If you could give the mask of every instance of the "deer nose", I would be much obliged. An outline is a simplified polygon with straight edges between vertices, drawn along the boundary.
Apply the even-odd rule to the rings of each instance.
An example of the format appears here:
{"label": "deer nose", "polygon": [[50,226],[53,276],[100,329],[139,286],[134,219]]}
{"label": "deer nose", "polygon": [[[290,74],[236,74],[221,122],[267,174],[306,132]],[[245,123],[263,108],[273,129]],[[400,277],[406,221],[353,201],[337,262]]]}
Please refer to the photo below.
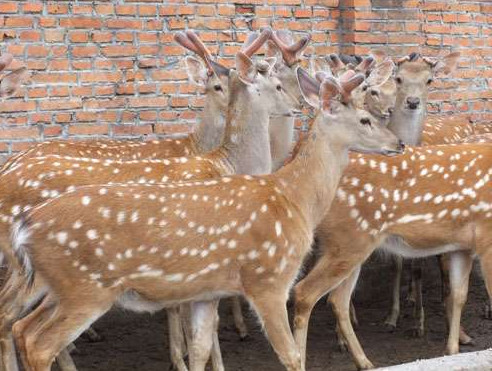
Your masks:
{"label": "deer nose", "polygon": [[420,104],[420,98],[416,97],[408,97],[407,100],[408,107],[411,109],[417,109]]}
{"label": "deer nose", "polygon": [[390,115],[393,114],[394,110],[394,108],[388,108],[388,112]]}
{"label": "deer nose", "polygon": [[405,143],[401,140],[399,140],[398,143],[398,150],[402,152],[404,151],[405,147]]}

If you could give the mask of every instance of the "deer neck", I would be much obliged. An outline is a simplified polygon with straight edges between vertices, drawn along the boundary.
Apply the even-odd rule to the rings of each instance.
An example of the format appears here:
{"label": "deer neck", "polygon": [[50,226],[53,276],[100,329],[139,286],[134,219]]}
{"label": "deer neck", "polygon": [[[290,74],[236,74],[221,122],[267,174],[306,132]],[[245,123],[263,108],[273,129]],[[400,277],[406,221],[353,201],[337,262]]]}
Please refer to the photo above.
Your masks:
{"label": "deer neck", "polygon": [[271,161],[270,146],[268,129],[269,119],[269,115],[268,111],[257,98],[253,97],[244,89],[238,89],[235,93],[231,93],[231,98],[228,109],[224,139],[221,149],[236,174],[241,174],[258,175],[271,173],[272,162]]}
{"label": "deer neck", "polygon": [[222,142],[224,136],[225,124],[225,119],[221,108],[210,102],[206,101],[201,117],[200,121],[198,125],[191,135],[199,154],[208,152],[218,147]]}
{"label": "deer neck", "polygon": [[307,138],[299,147],[294,159],[287,165],[272,175],[281,186],[286,197],[294,203],[303,216],[309,227],[313,229],[321,222],[328,210],[333,200],[343,171],[348,163],[349,145],[337,129],[341,124],[332,124],[330,130],[321,130],[319,125],[327,125],[318,121],[322,119],[318,117],[313,124]]}
{"label": "deer neck", "polygon": [[[418,111],[406,110],[402,108],[400,109],[397,108],[392,114],[388,128],[400,139],[408,145],[417,146],[421,146],[423,125],[426,115],[426,108]],[[424,102],[422,107],[426,107],[426,102]]]}

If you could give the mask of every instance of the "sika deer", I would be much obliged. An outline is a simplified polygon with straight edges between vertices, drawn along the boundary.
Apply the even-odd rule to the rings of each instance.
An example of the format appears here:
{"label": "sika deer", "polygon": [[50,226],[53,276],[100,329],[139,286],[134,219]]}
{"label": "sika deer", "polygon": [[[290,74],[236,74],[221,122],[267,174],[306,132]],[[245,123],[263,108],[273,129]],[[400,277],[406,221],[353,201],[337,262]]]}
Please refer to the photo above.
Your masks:
{"label": "sika deer", "polygon": [[[87,157],[105,159],[134,160],[139,159],[150,159],[197,155],[208,152],[220,145],[224,131],[224,118],[228,100],[228,83],[229,69],[212,60],[210,52],[193,31],[186,31],[186,33],[176,33],[175,39],[179,44],[193,52],[200,57],[203,62],[191,57],[185,59],[188,75],[196,84],[204,86],[206,93],[205,105],[201,116],[201,120],[196,129],[186,137],[177,139],[170,139],[147,141],[136,140],[122,141],[113,140],[76,142],[60,141],[43,142],[12,158],[4,166],[5,170],[20,159],[55,154],[77,157]],[[259,49],[258,44],[254,44],[252,48],[245,48],[244,52],[247,56],[251,56]]]}
{"label": "sika deer", "polygon": [[324,60],[329,64],[325,65],[322,60],[314,61],[313,69],[319,74],[327,73],[338,75],[348,70],[352,69],[357,72],[365,73],[367,77],[366,81],[353,92],[353,96],[354,102],[358,108],[367,110],[374,117],[380,122],[386,125],[389,123],[390,116],[394,109],[396,98],[396,84],[392,77],[395,64],[388,58],[374,57],[372,56],[365,58],[360,57],[360,62],[357,66],[346,65],[342,64],[341,60],[337,55],[333,54]]}
{"label": "sika deer", "polygon": [[[311,102],[319,96],[321,110],[306,141],[293,161],[275,174],[264,176],[231,176],[208,181],[162,185],[117,185],[84,187],[56,198],[29,213],[14,228],[12,245],[20,275],[11,275],[6,287],[17,287],[20,281],[28,291],[30,281],[39,273],[47,282],[49,293],[38,308],[14,325],[14,333],[26,365],[36,371],[48,370],[55,355],[88,326],[116,303],[132,310],[155,310],[163,306],[192,300],[211,299],[233,294],[244,294],[262,319],[269,338],[282,363],[290,370],[302,370],[300,358],[290,331],[285,306],[289,290],[310,247],[314,229],[331,203],[349,148],[366,151],[392,153],[401,151],[401,143],[387,130],[362,119],[347,99],[349,94],[364,78],[359,74],[339,84],[331,77],[319,85],[300,70],[299,77],[301,87]],[[118,223],[116,215],[120,212],[138,216]],[[110,209],[110,219],[104,218],[97,210],[102,207]],[[334,100],[340,96],[344,103]],[[56,259],[57,269],[52,265]]]}
{"label": "sika deer", "polygon": [[[50,156],[17,163],[4,172],[0,186],[6,187],[2,194],[4,198],[0,210],[3,223],[9,222],[17,210],[30,208],[47,198],[54,197],[68,189],[77,186],[104,182],[153,183],[187,179],[205,179],[236,172],[257,173],[269,173],[271,166],[268,144],[268,119],[271,114],[289,115],[291,111],[289,104],[289,96],[285,93],[279,80],[270,74],[274,60],[257,63],[260,72],[256,72],[253,63],[241,51],[238,55],[238,72],[231,71],[230,88],[234,94],[229,104],[229,122],[226,129],[226,139],[222,147],[202,157],[133,161],[128,162],[57,156]],[[17,317],[20,307],[15,307],[4,321],[7,325],[10,320]],[[269,37],[268,29],[259,38],[263,43]],[[2,304],[6,305],[10,301],[4,295]],[[20,189],[11,184],[25,187]],[[47,167],[51,162],[51,169]]]}
{"label": "sika deer", "polygon": [[416,258],[457,251],[452,257],[451,302],[454,306],[448,306],[448,317],[450,324],[447,353],[452,354],[458,352],[459,318],[465,299],[472,254],[476,253],[480,258],[489,290],[491,286],[488,247],[492,241],[489,233],[492,221],[490,177],[492,173],[492,146],[488,144],[462,144],[419,148],[409,148],[404,155],[394,158],[359,154],[351,157],[350,164],[344,174],[333,205],[316,232],[321,253],[315,268],[294,288],[296,298],[295,335],[301,350],[305,355],[308,320],[314,304],[325,294],[331,291],[330,300],[334,306],[341,332],[344,336],[357,367],[364,369],[372,367],[356,338],[350,323],[348,305],[360,266],[377,247],[399,255]]}
{"label": "sika deer", "polygon": [[[296,71],[303,51],[309,43],[311,36],[308,35],[295,42],[290,32],[284,31],[275,31],[272,35],[272,39],[267,42],[267,56],[277,58],[277,62],[275,66],[277,77],[282,81],[285,86],[287,91],[291,92],[298,100],[302,99],[301,93],[297,82]],[[275,171],[281,167],[289,156],[292,147],[294,130],[294,118],[273,117],[270,121],[269,133],[270,135],[270,146],[272,157],[272,170]]]}

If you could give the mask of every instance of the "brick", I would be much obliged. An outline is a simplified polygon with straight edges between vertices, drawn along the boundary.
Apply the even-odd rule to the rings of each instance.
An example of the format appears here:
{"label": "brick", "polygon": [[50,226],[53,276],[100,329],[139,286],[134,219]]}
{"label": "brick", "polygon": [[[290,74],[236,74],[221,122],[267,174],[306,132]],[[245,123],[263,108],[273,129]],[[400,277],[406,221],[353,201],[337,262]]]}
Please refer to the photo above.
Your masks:
{"label": "brick", "polygon": [[22,5],[23,12],[26,13],[41,13],[41,12],[43,9],[43,3],[41,2],[30,2]]}
{"label": "brick", "polygon": [[108,57],[123,56],[131,56],[135,54],[136,48],[133,46],[122,46],[117,45],[113,46],[109,46],[103,47],[101,48],[102,54]]}
{"label": "brick", "polygon": [[10,17],[10,16],[5,18],[5,26],[14,28],[19,27],[29,28],[33,26],[33,19],[28,17]]}
{"label": "brick", "polygon": [[10,3],[5,2],[5,3],[0,4],[0,13],[17,13],[18,11],[18,4],[14,2],[8,2]]}
{"label": "brick", "polygon": [[39,134],[39,129],[35,126],[33,127],[11,127],[7,128],[3,127],[4,128],[0,127],[0,139],[15,138],[37,138]]}
{"label": "brick", "polygon": [[40,41],[41,39],[41,33],[40,31],[30,30],[28,31],[22,31],[19,33],[19,37],[21,41],[28,42],[33,42]]}
{"label": "brick", "polygon": [[40,101],[39,104],[41,110],[44,111],[49,111],[68,110],[80,108],[82,107],[82,101],[79,99],[73,99],[69,100],[58,100]]}
{"label": "brick", "polygon": [[79,28],[98,29],[102,27],[102,20],[97,18],[81,17],[73,17],[69,18],[60,18],[60,26],[67,28]]}
{"label": "brick", "polygon": [[90,33],[81,31],[82,32],[71,32],[69,35],[69,40],[74,43],[87,43],[89,40],[89,34]]}
{"label": "brick", "polygon": [[67,14],[68,12],[68,5],[66,4],[56,3],[52,3],[47,5],[47,12],[50,14]]}
{"label": "brick", "polygon": [[96,46],[78,46],[72,48],[72,56],[76,58],[91,57],[97,55],[98,51],[98,47]]}
{"label": "brick", "polygon": [[74,125],[70,125],[68,129],[69,136],[70,135],[107,135],[109,132],[109,125],[105,124],[91,125],[78,124]]}

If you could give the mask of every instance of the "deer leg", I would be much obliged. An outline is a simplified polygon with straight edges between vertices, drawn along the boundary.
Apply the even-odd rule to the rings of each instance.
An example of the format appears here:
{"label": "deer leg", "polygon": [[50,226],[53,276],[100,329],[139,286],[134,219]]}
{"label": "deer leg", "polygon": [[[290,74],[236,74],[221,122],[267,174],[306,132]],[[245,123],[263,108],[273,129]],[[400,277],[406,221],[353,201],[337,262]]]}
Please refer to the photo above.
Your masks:
{"label": "deer leg", "polygon": [[244,319],[242,312],[241,303],[241,298],[238,296],[234,296],[229,299],[231,300],[230,301],[232,306],[232,311],[235,325],[236,329],[239,334],[241,340],[243,340],[248,336],[248,332]]}
{"label": "deer leg", "polygon": [[403,268],[403,258],[400,256],[395,256],[395,268],[396,270],[393,283],[392,300],[392,304],[391,311],[385,321],[385,325],[392,329],[392,330],[396,329],[397,323],[400,313],[400,302],[401,280]]}
{"label": "deer leg", "polygon": [[357,315],[354,304],[352,299],[350,302],[350,316],[351,322],[353,326],[353,327],[357,328],[359,324],[358,320]]}
{"label": "deer leg", "polygon": [[186,348],[185,341],[183,335],[183,329],[182,325],[179,311],[179,307],[172,307],[167,309],[167,314],[169,333],[169,340],[170,356],[172,364],[174,369],[180,371],[186,371],[188,370],[184,361],[184,355]]}
{"label": "deer leg", "polygon": [[86,337],[88,338],[90,342],[99,342],[103,340],[103,337],[96,332],[91,326],[85,333]]}
{"label": "deer leg", "polygon": [[446,350],[446,354],[455,354],[459,352],[459,346],[460,324],[462,310],[467,298],[469,278],[472,266],[473,259],[470,253],[461,251],[450,253],[450,293],[446,305],[446,309],[449,326],[449,332]]}
{"label": "deer leg", "polygon": [[[449,274],[450,267],[449,254],[438,255],[438,259],[441,275],[441,288],[442,302],[445,303],[450,293],[449,282],[450,281]],[[473,345],[474,343],[473,339],[468,335],[462,325],[460,325],[459,344],[462,345]]]}
{"label": "deer leg", "polygon": [[31,315],[27,316],[27,323],[23,323],[23,319],[14,324],[13,331],[15,336],[23,341],[27,362],[33,371],[49,371],[52,363],[56,355],[62,351],[97,319],[109,310],[113,302],[114,297],[108,297],[104,298],[99,295],[97,302],[90,303],[90,300],[83,300],[71,298],[68,300],[61,299],[53,306],[45,306],[39,311],[35,311]]}
{"label": "deer leg", "polygon": [[16,356],[16,351],[13,338],[12,333],[5,334],[0,341],[1,354],[2,358],[2,364],[1,371],[18,371],[18,364]]}
{"label": "deer leg", "polygon": [[211,359],[212,363],[212,367],[213,371],[223,371],[225,370],[222,357],[218,335],[218,328],[220,319],[218,313],[218,307],[217,305],[215,316],[215,322],[213,332],[213,339]]}
{"label": "deer leg", "polygon": [[355,362],[358,369],[370,369],[375,367],[373,365],[366,356],[354,332],[350,318],[350,309],[351,297],[360,273],[360,265],[352,272],[350,276],[346,279],[329,294],[329,299],[333,306],[337,319],[337,325]]}
{"label": "deer leg", "polygon": [[218,300],[207,302],[203,301],[199,302],[193,302],[190,304],[191,308],[191,320],[192,340],[190,348],[189,346],[190,364],[190,371],[204,371],[214,342],[213,335],[217,322],[216,315],[217,317]]}
{"label": "deer leg", "polygon": [[[296,341],[301,352],[302,359],[304,365],[306,358],[306,348],[308,327],[310,315],[313,308],[317,301],[324,295],[329,292],[341,282],[349,276],[351,270],[358,266],[363,260],[353,259],[345,261],[339,259],[321,258],[308,275],[297,284],[294,289],[295,295],[295,303],[294,332]],[[337,269],[337,266],[343,266],[344,270]]]}
{"label": "deer leg", "polygon": [[252,296],[248,296],[251,302],[256,311],[263,323],[266,334],[270,342],[281,362],[288,371],[304,371],[305,369],[302,364],[301,356],[294,340],[289,324],[286,304],[287,300],[287,293],[283,295],[274,294],[279,290],[264,290],[270,294],[265,297],[264,294],[258,297]]}
{"label": "deer leg", "polygon": [[77,371],[77,369],[73,360],[69,353],[68,348],[68,347],[64,349],[57,355],[56,360],[60,370],[65,371]]}
{"label": "deer leg", "polygon": [[411,266],[412,284],[414,295],[414,309],[413,314],[415,322],[413,332],[416,337],[422,337],[424,334],[424,327],[425,316],[423,304],[422,287],[422,261],[414,259],[411,262]]}

